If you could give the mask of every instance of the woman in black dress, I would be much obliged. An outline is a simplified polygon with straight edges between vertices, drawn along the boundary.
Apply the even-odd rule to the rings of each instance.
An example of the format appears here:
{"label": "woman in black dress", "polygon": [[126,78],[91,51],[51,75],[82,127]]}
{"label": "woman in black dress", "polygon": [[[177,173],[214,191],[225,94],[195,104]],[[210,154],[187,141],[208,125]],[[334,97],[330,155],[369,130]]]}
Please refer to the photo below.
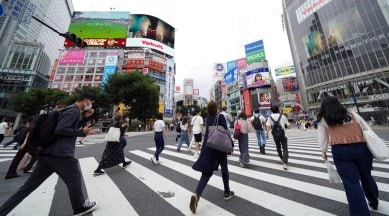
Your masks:
{"label": "woman in black dress", "polygon": [[[124,168],[128,167],[131,163],[131,161],[125,161],[124,155],[123,146],[120,142],[107,142],[106,148],[105,149],[101,160],[97,168],[94,172],[94,175],[101,175],[106,173],[101,169],[109,168],[117,165],[121,163],[122,163],[123,168]],[[123,121],[123,116],[120,114],[116,114],[114,120],[115,118],[115,121],[113,125],[113,127],[122,129],[121,130],[121,138],[123,138],[124,134],[125,133],[122,133],[128,125],[127,123]]]}

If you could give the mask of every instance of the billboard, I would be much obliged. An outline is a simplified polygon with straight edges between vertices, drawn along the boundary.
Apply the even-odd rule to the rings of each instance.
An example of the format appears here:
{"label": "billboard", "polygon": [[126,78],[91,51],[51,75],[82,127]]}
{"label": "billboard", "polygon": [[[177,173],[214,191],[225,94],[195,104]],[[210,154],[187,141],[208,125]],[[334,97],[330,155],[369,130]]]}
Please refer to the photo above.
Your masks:
{"label": "billboard", "polygon": [[264,48],[263,40],[261,40],[245,45],[246,61],[247,64],[250,64],[254,62],[258,62],[266,59]]}
{"label": "billboard", "polygon": [[259,95],[259,108],[260,110],[269,109],[271,108],[271,93],[267,91],[263,91],[265,92],[260,92]]}
{"label": "billboard", "polygon": [[174,60],[170,58],[168,58],[166,62],[166,66],[167,70],[166,72],[165,89],[165,95],[164,106],[165,104],[164,113],[167,114],[173,114],[174,98],[174,92],[175,88],[174,77],[175,72],[174,69]]}
{"label": "billboard", "polygon": [[259,68],[246,72],[244,78],[245,76],[246,87],[248,88],[257,87],[261,87],[270,86],[270,73],[268,67],[261,67],[263,68]]}
{"label": "billboard", "polygon": [[175,33],[175,29],[170,25],[158,18],[153,16],[142,14],[131,14],[129,21],[127,36],[129,38],[146,38],[151,39],[157,41],[174,49]]}
{"label": "billboard", "polygon": [[258,40],[260,41],[253,42],[249,44],[245,45],[245,51],[247,57],[247,54],[255,52],[260,50],[264,50],[264,47],[263,40]]}
{"label": "billboard", "polygon": [[174,49],[164,44],[157,41],[145,38],[127,38],[126,41],[126,47],[139,47],[148,48],[156,50],[160,52],[162,52],[171,56],[174,56]]}
{"label": "billboard", "polygon": [[59,60],[60,65],[67,64],[83,64],[85,58],[86,52],[86,50],[67,50],[61,53],[60,62]]}
{"label": "billboard", "polygon": [[115,54],[110,54],[106,56],[105,66],[104,67],[102,79],[100,87],[102,88],[100,89],[104,89],[104,86],[105,84],[108,80],[111,75],[115,74],[117,62],[118,58],[117,53]]}
{"label": "billboard", "polygon": [[275,75],[278,76],[286,75],[290,75],[295,73],[295,69],[294,65],[290,65],[292,66],[288,66],[280,68],[275,69]]}
{"label": "billboard", "polygon": [[79,12],[77,11],[73,13],[69,27],[69,31],[75,34],[81,38],[126,38],[126,34],[129,23],[130,12],[105,12],[87,11]]}
{"label": "billboard", "polygon": [[297,78],[298,77],[288,77],[286,78],[282,78],[282,80],[284,91],[288,92],[293,91],[298,91],[299,89]]}

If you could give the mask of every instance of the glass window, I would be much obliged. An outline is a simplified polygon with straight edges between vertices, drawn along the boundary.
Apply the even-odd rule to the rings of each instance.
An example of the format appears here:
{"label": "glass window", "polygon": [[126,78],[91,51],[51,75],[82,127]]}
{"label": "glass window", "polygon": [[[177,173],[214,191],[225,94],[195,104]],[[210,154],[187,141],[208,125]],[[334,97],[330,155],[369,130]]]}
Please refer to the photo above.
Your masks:
{"label": "glass window", "polygon": [[365,65],[366,71],[372,70],[372,68],[373,68],[369,59],[368,55],[363,55],[362,57],[364,65]]}
{"label": "glass window", "polygon": [[94,71],[94,67],[88,67],[86,73],[92,73],[93,75]]}
{"label": "glass window", "polygon": [[372,12],[367,15],[367,17],[368,17],[373,30],[381,29],[380,28],[380,24],[379,24],[377,19],[375,15],[375,12]]}
{"label": "glass window", "polygon": [[92,81],[93,77],[93,75],[86,75],[85,78],[84,82],[85,81]]}
{"label": "glass window", "polygon": [[96,58],[97,56],[97,52],[90,52],[89,58]]}
{"label": "glass window", "polygon": [[105,63],[105,59],[98,59],[97,62],[98,65],[104,65]]}
{"label": "glass window", "polygon": [[358,67],[361,73],[362,72],[366,71],[366,68],[365,68],[363,60],[361,56],[357,57],[356,56],[356,61],[358,65]]}
{"label": "glass window", "polygon": [[[382,11],[381,10],[377,10],[376,12],[375,10],[375,16],[379,25],[382,27],[387,27],[388,25],[388,24],[384,16]],[[388,10],[387,8],[386,10]]]}
{"label": "glass window", "polygon": [[102,73],[104,69],[104,67],[97,67],[96,69],[96,73]]}
{"label": "glass window", "polygon": [[63,77],[63,75],[56,75],[54,80],[57,81],[62,81]]}
{"label": "glass window", "polygon": [[65,73],[65,69],[67,68],[62,67],[58,67],[56,73],[59,74],[64,74]]}
{"label": "glass window", "polygon": [[68,75],[65,77],[65,81],[71,82],[72,80],[73,82],[73,75]]}
{"label": "glass window", "polygon": [[75,68],[74,67],[70,67],[68,68],[67,69],[67,74],[74,74],[75,72]]}
{"label": "glass window", "polygon": [[105,58],[107,54],[108,53],[103,51],[99,53],[99,58]]}
{"label": "glass window", "polygon": [[101,81],[102,75],[95,75],[95,77],[94,81]]}
{"label": "glass window", "polygon": [[61,88],[61,84],[57,83],[54,83],[52,86],[53,89],[60,89]]}
{"label": "glass window", "polygon": [[73,90],[75,90],[81,87],[81,83],[77,83],[73,84]]}
{"label": "glass window", "polygon": [[70,84],[69,83],[65,83],[64,82],[63,87],[62,89],[67,90],[70,88]]}
{"label": "glass window", "polygon": [[83,75],[76,75],[75,77],[75,81],[82,81],[83,79]]}
{"label": "glass window", "polygon": [[362,15],[362,20],[364,24],[366,31],[366,32],[370,32],[374,30],[367,16],[368,15],[364,15],[363,17]]}
{"label": "glass window", "polygon": [[85,67],[78,67],[77,69],[77,73],[82,74],[85,72]]}
{"label": "glass window", "polygon": [[96,61],[95,59],[89,59],[88,61],[88,65],[95,65]]}

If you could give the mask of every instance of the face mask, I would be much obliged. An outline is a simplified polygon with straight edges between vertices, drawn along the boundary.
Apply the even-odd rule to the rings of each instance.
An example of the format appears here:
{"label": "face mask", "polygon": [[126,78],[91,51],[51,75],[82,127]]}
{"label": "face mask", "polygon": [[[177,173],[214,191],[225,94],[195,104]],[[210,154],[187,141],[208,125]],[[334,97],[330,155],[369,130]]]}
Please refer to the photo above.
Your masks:
{"label": "face mask", "polygon": [[84,111],[90,110],[92,108],[92,104],[89,100],[89,105],[87,105],[84,101]]}

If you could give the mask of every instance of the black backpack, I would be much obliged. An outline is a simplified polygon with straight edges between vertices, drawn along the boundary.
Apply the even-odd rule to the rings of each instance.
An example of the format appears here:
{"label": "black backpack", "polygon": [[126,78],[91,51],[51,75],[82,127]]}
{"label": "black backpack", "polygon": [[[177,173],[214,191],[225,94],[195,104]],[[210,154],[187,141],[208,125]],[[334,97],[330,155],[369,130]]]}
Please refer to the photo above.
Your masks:
{"label": "black backpack", "polygon": [[282,114],[280,114],[280,115],[277,121],[276,121],[270,116],[269,116],[272,121],[273,121],[273,124],[271,132],[273,136],[273,137],[277,138],[281,138],[285,137],[285,132],[280,123],[280,120],[282,116]]}
{"label": "black backpack", "polygon": [[57,126],[59,114],[68,109],[74,107],[67,107],[59,111],[58,110],[47,112],[49,113],[41,114],[35,118],[34,118],[29,128],[28,143],[28,147],[35,150],[36,152],[40,152],[41,150],[50,146],[55,143],[57,137],[55,134],[55,130]]}
{"label": "black backpack", "polygon": [[262,122],[260,120],[260,116],[255,117],[254,115],[253,125],[254,129],[258,130],[262,130],[263,128]]}
{"label": "black backpack", "polygon": [[181,133],[181,122],[179,122],[176,126],[176,131],[177,133]]}

